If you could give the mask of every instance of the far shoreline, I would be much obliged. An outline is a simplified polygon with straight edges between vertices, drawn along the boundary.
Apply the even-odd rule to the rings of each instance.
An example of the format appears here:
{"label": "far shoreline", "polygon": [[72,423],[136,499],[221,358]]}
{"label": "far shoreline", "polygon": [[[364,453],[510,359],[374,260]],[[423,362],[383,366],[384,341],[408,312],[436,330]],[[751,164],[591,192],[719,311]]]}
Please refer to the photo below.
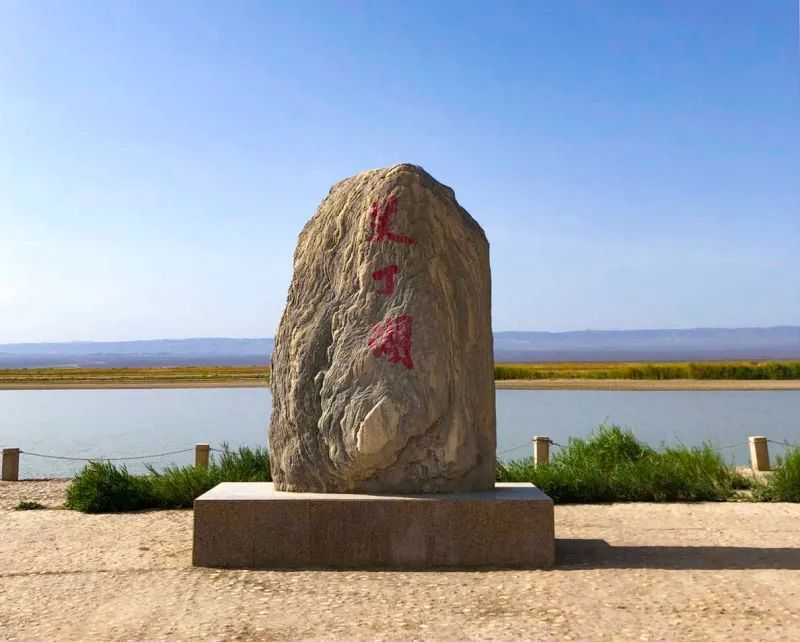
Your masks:
{"label": "far shoreline", "polygon": [[[497,390],[584,390],[607,391],[737,391],[800,390],[800,380],[723,380],[681,379],[659,380],[611,379],[541,379],[535,380],[517,379],[515,380],[496,380],[495,385]],[[50,383],[0,382],[0,391],[21,390],[85,390],[108,389],[191,389],[214,388],[268,388],[270,384],[250,379],[237,380],[232,379],[221,381],[201,381],[105,382],[56,382]]]}
{"label": "far shoreline", "polygon": [[496,389],[513,390],[587,390],[610,391],[747,391],[770,390],[800,390],[800,380],[713,380],[691,379],[649,380],[625,379],[546,379],[542,380],[495,380]]}

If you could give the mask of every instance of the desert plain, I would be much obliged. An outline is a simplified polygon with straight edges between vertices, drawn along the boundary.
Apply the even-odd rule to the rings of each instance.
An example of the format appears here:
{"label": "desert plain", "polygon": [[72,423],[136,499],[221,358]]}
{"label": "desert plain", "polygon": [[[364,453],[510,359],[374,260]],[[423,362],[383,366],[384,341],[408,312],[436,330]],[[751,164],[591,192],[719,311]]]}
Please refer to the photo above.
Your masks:
{"label": "desert plain", "polygon": [[[551,570],[481,570],[414,572],[378,571],[266,571],[195,568],[191,565],[192,511],[147,511],[127,514],[89,515],[61,509],[68,480],[0,482],[0,640],[335,640],[725,640],[729,639],[800,640],[800,504],[719,503],[556,506],[557,565]],[[13,511],[20,500],[42,502],[46,510]]]}

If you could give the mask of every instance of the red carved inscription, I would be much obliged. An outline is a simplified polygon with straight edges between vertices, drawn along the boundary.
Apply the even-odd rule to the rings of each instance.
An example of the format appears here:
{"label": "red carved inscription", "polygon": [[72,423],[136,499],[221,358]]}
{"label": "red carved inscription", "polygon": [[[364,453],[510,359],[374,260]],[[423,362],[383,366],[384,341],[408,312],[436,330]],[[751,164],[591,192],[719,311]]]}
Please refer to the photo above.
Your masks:
{"label": "red carved inscription", "polygon": [[400,235],[393,233],[390,229],[392,221],[397,209],[397,197],[392,194],[382,206],[377,201],[373,203],[369,214],[372,220],[370,226],[374,232],[371,242],[376,243],[386,241],[384,240],[408,244],[417,244],[416,240],[410,237]]}
{"label": "red carved inscription", "polygon": [[413,362],[411,354],[412,316],[402,315],[375,324],[368,345],[372,348],[374,356],[378,357],[386,355],[391,363],[402,362],[406,368],[413,369]]}
{"label": "red carved inscription", "polygon": [[372,273],[372,279],[378,281],[384,281],[385,283],[384,287],[380,290],[376,290],[376,294],[392,295],[394,291],[394,281],[399,268],[396,264],[392,264]]}

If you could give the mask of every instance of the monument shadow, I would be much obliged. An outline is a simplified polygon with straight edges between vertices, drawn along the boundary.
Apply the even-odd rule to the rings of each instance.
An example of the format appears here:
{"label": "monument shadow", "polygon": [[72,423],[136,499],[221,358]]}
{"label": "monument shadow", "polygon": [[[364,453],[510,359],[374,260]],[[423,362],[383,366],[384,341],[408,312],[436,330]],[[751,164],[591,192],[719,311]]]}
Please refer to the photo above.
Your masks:
{"label": "monument shadow", "polygon": [[600,539],[556,539],[556,563],[552,570],[615,569],[718,570],[763,570],[767,569],[800,570],[800,548],[775,548],[720,546],[632,546],[628,545],[620,546],[611,545]]}

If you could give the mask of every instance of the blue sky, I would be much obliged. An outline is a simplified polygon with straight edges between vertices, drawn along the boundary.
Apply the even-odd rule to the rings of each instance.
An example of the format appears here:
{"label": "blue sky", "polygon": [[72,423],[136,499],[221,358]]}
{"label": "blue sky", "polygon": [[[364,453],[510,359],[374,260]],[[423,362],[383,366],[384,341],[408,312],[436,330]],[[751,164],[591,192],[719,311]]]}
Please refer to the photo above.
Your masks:
{"label": "blue sky", "polygon": [[365,169],[412,161],[455,189],[458,199],[485,228],[492,247],[494,329],[557,330],[800,324],[800,110],[797,1],[546,2],[34,2],[6,0],[0,12],[0,342],[214,336],[273,336],[285,300],[296,236],[334,182]]}

